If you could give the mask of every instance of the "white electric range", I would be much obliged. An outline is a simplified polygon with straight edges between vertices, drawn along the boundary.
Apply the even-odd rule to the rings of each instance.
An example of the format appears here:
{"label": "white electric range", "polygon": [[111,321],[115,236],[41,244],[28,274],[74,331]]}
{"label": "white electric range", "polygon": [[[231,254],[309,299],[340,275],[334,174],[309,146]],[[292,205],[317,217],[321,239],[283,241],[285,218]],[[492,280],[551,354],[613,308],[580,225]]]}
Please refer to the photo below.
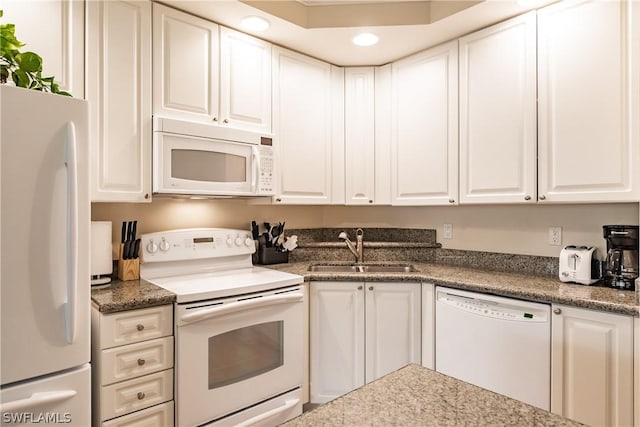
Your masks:
{"label": "white electric range", "polygon": [[140,277],[176,294],[174,310],[176,349],[176,383],[175,390],[176,424],[182,426],[211,425],[276,425],[302,413],[301,388],[303,377],[303,276],[252,266],[251,255],[256,248],[248,230],[202,228],[175,230],[142,235],[143,259]]}

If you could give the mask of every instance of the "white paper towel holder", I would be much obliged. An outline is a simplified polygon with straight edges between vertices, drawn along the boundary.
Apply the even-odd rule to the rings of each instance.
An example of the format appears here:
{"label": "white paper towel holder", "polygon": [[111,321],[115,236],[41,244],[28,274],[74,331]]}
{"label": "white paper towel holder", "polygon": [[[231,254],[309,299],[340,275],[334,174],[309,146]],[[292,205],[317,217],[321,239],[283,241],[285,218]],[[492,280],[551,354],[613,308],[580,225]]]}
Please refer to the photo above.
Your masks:
{"label": "white paper towel holder", "polygon": [[113,266],[112,255],[112,223],[109,221],[91,221],[91,286],[104,285],[110,283],[112,279]]}

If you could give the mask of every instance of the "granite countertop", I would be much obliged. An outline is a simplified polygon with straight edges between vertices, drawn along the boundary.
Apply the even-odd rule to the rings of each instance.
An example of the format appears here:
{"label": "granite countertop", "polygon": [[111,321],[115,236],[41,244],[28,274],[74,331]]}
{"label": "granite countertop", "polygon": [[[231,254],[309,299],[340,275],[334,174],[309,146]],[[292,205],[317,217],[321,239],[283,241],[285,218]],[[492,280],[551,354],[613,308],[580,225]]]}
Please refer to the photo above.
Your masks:
{"label": "granite countertop", "polygon": [[[562,282],[556,278],[466,268],[448,265],[412,262],[407,262],[415,267],[415,271],[403,273],[342,273],[312,272],[308,271],[310,265],[319,263],[309,261],[266,266],[268,267],[304,276],[306,281],[408,281],[427,282],[435,285],[541,302],[562,304],[640,317],[640,304],[634,291],[624,291],[598,286],[587,286]],[[401,262],[385,263],[365,263],[368,264],[397,264]],[[341,264],[339,261],[331,264]]]}
{"label": "granite countertop", "polygon": [[[342,273],[312,272],[308,271],[310,265],[318,262],[306,262],[270,265],[266,267],[301,275],[308,281],[404,281],[427,282],[436,285],[490,294],[548,303],[556,303],[640,317],[640,305],[635,292],[595,286],[586,286],[561,282],[557,278],[466,268],[440,264],[407,262],[415,267],[415,271],[403,273]],[[91,291],[91,299],[100,312],[108,313],[148,307],[173,303],[177,299],[174,294],[144,280],[125,281],[115,280],[109,285],[93,287]],[[366,264],[398,264],[399,262],[390,263],[379,262]],[[341,264],[339,261],[330,264]]]}
{"label": "granite countertop", "polygon": [[176,299],[176,295],[143,279],[128,281],[123,281],[116,279],[109,284],[101,286],[94,286],[91,290],[91,298],[93,303],[101,313],[109,313],[149,307],[168,304],[172,304]]}
{"label": "granite countertop", "polygon": [[364,386],[301,415],[283,424],[288,427],[303,426],[422,426],[449,425],[487,425],[540,426],[544,425],[563,426],[577,426],[581,424],[513,399],[464,382],[418,365],[412,364],[400,369]]}

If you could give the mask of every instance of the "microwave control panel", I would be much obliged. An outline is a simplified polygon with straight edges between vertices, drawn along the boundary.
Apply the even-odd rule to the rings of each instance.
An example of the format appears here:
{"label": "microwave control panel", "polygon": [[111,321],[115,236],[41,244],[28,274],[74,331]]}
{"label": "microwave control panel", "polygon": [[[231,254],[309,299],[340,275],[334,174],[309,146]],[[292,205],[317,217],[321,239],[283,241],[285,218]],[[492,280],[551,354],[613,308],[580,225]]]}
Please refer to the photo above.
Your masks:
{"label": "microwave control panel", "polygon": [[258,183],[258,195],[272,195],[275,193],[274,184],[274,150],[272,146],[268,145],[261,145],[258,147],[260,160],[260,167]]}

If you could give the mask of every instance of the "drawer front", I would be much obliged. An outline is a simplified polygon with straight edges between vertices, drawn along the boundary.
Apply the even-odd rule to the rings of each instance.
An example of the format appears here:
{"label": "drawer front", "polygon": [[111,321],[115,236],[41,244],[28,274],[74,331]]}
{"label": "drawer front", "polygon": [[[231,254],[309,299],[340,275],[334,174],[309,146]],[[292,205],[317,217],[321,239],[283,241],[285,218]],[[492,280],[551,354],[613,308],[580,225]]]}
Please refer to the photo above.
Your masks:
{"label": "drawer front", "polygon": [[173,335],[173,305],[161,306],[102,315],[100,335],[101,344],[100,348],[104,349],[127,344]]}
{"label": "drawer front", "polygon": [[101,420],[107,420],[174,399],[173,398],[173,369],[167,370],[119,383],[113,384],[102,388],[101,393]]}
{"label": "drawer front", "polygon": [[174,401],[170,401],[163,404],[154,406],[137,412],[102,423],[102,427],[168,427],[174,425]]}
{"label": "drawer front", "polygon": [[161,371],[173,367],[173,357],[174,351],[173,342],[173,337],[166,337],[108,349],[102,351],[101,356],[100,372],[101,378],[101,385],[105,386],[113,383],[138,377],[155,372]]}

